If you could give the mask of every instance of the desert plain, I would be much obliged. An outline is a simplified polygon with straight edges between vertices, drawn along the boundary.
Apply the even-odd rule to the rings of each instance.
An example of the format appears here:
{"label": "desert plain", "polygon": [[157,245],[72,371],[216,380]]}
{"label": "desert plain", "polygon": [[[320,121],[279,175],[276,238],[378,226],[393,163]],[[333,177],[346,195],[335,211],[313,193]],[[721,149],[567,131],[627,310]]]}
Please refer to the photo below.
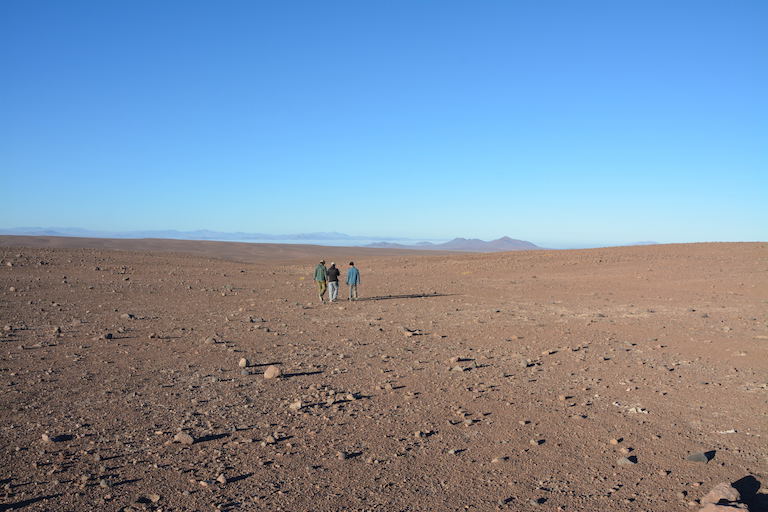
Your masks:
{"label": "desert plain", "polygon": [[[734,484],[742,496],[725,509],[765,510],[768,473],[768,248],[767,243],[717,243],[481,254],[449,254],[376,249],[175,241],[0,237],[0,510],[49,511],[119,510],[422,511],[695,511],[706,505],[705,495],[719,483]],[[361,271],[360,301],[348,302],[344,283],[337,304],[319,304],[312,280],[313,267],[322,258],[345,270],[352,259]]]}

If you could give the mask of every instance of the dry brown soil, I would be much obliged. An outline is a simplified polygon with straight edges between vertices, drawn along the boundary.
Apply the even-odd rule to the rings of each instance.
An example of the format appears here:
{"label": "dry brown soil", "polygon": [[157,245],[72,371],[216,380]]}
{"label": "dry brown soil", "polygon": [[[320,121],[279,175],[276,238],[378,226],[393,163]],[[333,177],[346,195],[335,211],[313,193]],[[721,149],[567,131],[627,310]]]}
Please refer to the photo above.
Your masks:
{"label": "dry brown soil", "polygon": [[[473,255],[434,255],[399,251],[167,241],[91,241],[80,239],[0,237],[0,483],[0,510],[270,510],[299,511],[372,510],[696,511],[699,499],[717,483],[743,480],[768,485],[768,384],[768,243],[700,244]],[[313,264],[322,257],[345,265],[353,257],[361,270],[361,301],[319,305],[312,283]],[[264,379],[268,365],[279,366],[282,378]],[[179,431],[192,435],[192,445],[173,441]],[[689,455],[708,452],[709,462],[688,461]],[[752,511],[765,505],[764,495],[752,498]]]}

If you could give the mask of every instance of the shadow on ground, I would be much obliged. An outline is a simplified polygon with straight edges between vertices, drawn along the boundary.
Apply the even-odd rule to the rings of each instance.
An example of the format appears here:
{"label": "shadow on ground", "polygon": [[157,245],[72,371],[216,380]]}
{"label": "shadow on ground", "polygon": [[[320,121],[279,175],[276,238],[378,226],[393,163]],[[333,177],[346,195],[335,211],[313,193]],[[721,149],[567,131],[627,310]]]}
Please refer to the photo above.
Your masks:
{"label": "shadow on ground", "polygon": [[49,499],[53,499],[61,496],[61,494],[42,496],[8,504],[0,504],[0,512],[10,510],[17,510],[32,504],[45,500]]}
{"label": "shadow on ground", "polygon": [[745,504],[748,508],[749,512],[768,512],[768,495],[760,493],[758,493],[762,483],[753,476],[750,475],[737,480],[730,485],[739,492],[741,502]]}
{"label": "shadow on ground", "polygon": [[355,301],[373,301],[395,299],[408,299],[421,298],[442,297],[454,295],[454,294],[425,293],[424,293],[419,294],[412,294],[392,295],[388,295],[369,297],[365,297],[356,299]]}

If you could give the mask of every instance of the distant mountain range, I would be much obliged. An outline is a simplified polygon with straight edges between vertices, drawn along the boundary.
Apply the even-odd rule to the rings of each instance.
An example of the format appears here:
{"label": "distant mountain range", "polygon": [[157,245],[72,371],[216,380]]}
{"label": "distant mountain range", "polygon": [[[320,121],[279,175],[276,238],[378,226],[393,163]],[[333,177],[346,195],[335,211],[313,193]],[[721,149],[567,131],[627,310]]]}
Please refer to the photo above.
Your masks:
{"label": "distant mountain range", "polygon": [[80,237],[109,238],[155,238],[170,239],[231,241],[266,240],[369,240],[372,237],[357,237],[335,232],[306,233],[283,235],[237,232],[221,232],[209,230],[198,230],[188,231],[166,230],[129,231],[125,232],[88,230],[80,228],[62,227],[43,228],[39,227],[21,227],[19,228],[0,228],[0,234],[11,235],[36,236],[57,236]]}
{"label": "distant mountain range", "polygon": [[365,247],[384,248],[410,249],[415,250],[437,250],[471,252],[499,252],[512,251],[531,250],[542,249],[531,242],[513,239],[505,236],[496,240],[487,242],[479,239],[456,238],[448,242],[436,244],[429,242],[422,242],[411,245],[384,242],[380,242],[366,245]]}
{"label": "distant mountain range", "polygon": [[[258,242],[263,241],[288,243],[293,242],[338,245],[362,246],[376,248],[392,248],[418,250],[434,250],[473,252],[496,252],[541,249],[533,243],[504,237],[488,242],[477,239],[456,238],[443,244],[425,241],[413,241],[399,237],[385,237],[357,236],[334,232],[303,233],[286,235],[238,232],[223,232],[208,230],[180,231],[176,230],[158,230],[121,232],[117,231],[99,231],[68,227],[20,227],[18,228],[0,228],[0,235],[100,238],[134,239],[145,238],[193,240]],[[378,242],[365,244],[373,240],[379,240]]]}
{"label": "distant mountain range", "polygon": [[[26,227],[4,228],[0,227],[0,235],[55,237],[108,238],[119,239],[162,239],[245,242],[258,243],[311,244],[325,246],[357,246],[361,247],[464,252],[500,252],[545,249],[530,242],[504,237],[487,242],[479,239],[456,238],[447,242],[427,241],[402,237],[390,237],[351,235],[337,232],[324,232],[289,234],[275,234],[236,232],[224,232],[209,230],[194,230],[190,231],[168,230],[124,231],[102,231],[71,227]],[[597,244],[568,248],[578,248],[655,245],[656,241],[639,241],[641,242],[618,244]]]}

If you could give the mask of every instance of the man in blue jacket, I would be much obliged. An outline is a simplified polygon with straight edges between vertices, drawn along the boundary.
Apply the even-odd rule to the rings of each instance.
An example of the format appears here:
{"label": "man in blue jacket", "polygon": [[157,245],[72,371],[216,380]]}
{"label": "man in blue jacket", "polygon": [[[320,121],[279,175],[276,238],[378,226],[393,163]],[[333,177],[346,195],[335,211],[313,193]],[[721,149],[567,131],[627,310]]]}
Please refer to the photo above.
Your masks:
{"label": "man in blue jacket", "polygon": [[347,285],[349,285],[349,298],[348,300],[352,301],[357,300],[358,296],[357,287],[360,282],[360,274],[358,270],[354,265],[354,262],[351,261],[349,264],[350,267],[347,273],[346,280]]}

